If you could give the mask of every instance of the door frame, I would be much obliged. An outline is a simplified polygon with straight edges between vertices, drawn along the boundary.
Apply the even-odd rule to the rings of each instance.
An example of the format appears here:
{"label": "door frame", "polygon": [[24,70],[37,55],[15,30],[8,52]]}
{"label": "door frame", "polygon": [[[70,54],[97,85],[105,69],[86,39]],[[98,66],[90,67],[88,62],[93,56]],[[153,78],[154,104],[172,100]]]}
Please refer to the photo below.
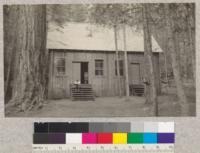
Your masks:
{"label": "door frame", "polygon": [[[80,82],[81,80],[81,70],[82,72],[81,67],[82,62],[83,63],[87,63],[88,71],[88,85],[89,83],[89,61],[72,61],[72,65],[74,63],[80,63]],[[82,83],[81,82],[81,84],[82,84]]]}

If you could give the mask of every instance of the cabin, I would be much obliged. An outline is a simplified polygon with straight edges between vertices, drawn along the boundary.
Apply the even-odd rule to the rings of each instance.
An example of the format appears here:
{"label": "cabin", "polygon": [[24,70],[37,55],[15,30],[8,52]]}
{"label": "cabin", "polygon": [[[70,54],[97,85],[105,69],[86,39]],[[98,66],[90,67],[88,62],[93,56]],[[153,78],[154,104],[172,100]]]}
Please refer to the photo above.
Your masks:
{"label": "cabin", "polygon": [[[119,94],[119,87],[122,95],[125,95],[125,69],[123,33],[121,28],[118,29],[117,37],[118,57],[119,64],[117,62],[115,36],[114,28],[88,23],[73,23],[68,23],[61,27],[51,24],[50,23],[47,38],[47,47],[49,51],[50,58],[48,94],[49,98],[71,98],[71,85],[77,80],[79,80],[81,85],[86,86],[89,84],[95,97],[118,96]],[[143,81],[145,69],[143,32],[133,27],[126,26],[126,41],[129,85],[134,85],[143,84]],[[156,83],[157,91],[160,92],[159,61],[159,54],[162,50],[152,35],[153,60],[155,69]],[[117,64],[119,67],[119,75],[117,75]]]}

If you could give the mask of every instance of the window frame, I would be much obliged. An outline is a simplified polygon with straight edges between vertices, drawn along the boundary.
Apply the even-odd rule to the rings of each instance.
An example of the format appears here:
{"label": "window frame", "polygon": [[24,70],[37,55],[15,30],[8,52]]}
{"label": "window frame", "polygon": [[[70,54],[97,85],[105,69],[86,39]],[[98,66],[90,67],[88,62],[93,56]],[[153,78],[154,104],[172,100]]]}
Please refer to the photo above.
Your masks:
{"label": "window frame", "polygon": [[[102,59],[95,59],[95,73],[94,71],[95,75],[96,76],[100,76],[98,77],[103,76],[104,76],[104,60]],[[97,64],[101,65],[102,66],[97,66]],[[97,63],[97,62],[101,62],[102,63]],[[97,72],[98,72],[98,73],[97,74]],[[99,74],[99,72],[100,72],[100,73]]]}
{"label": "window frame", "polygon": [[[119,62],[119,76],[122,77],[124,76],[124,60],[123,59],[119,59],[119,60],[115,60],[115,76],[117,76],[117,61]],[[121,72],[122,72],[122,73],[121,74]]]}
{"label": "window frame", "polygon": [[[54,65],[55,70],[56,71],[54,71],[56,76],[65,76],[66,74],[66,61],[65,57],[56,57],[55,60],[55,67]],[[64,62],[64,65],[62,66],[58,65],[58,61],[61,60],[65,61]],[[63,68],[64,71],[63,72],[59,72],[58,69],[59,68]]]}

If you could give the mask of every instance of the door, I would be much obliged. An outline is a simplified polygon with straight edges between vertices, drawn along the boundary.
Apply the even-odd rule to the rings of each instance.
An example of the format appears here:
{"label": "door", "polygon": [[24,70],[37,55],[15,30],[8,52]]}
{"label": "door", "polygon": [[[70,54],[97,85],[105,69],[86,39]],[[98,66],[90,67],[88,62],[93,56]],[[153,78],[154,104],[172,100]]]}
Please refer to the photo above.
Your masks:
{"label": "door", "polygon": [[139,84],[140,82],[140,64],[138,63],[131,63],[129,70],[129,84]]}
{"label": "door", "polygon": [[88,76],[89,78],[88,73],[88,62],[81,62],[81,84],[88,84]]}
{"label": "door", "polygon": [[72,64],[73,64],[72,72],[72,76],[73,82],[77,80],[80,81],[81,81],[81,65],[82,64],[73,62]]}

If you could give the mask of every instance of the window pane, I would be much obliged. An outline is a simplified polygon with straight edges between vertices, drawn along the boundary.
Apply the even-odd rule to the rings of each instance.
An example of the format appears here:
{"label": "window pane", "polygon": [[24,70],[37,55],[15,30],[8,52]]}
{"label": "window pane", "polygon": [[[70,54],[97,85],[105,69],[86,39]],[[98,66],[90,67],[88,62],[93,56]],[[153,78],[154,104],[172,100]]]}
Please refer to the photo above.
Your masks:
{"label": "window pane", "polygon": [[[119,72],[120,76],[123,76],[123,60],[119,60]],[[115,75],[117,75],[117,61],[115,61]]]}
{"label": "window pane", "polygon": [[63,59],[58,59],[57,62],[57,66],[64,66],[65,64],[65,60]]}
{"label": "window pane", "polygon": [[117,75],[117,61],[115,59],[115,75]]}
{"label": "window pane", "polygon": [[65,70],[65,68],[63,67],[57,67],[58,72],[64,72]]}
{"label": "window pane", "polygon": [[120,75],[123,76],[123,69],[120,69]]}
{"label": "window pane", "polygon": [[121,59],[119,62],[119,67],[122,68],[123,68],[123,61]]}
{"label": "window pane", "polygon": [[123,76],[123,60],[121,60],[119,64],[120,70],[120,75]]}
{"label": "window pane", "polygon": [[60,59],[56,59],[56,70],[57,74],[65,74],[65,59],[63,58],[58,58]]}
{"label": "window pane", "polygon": [[98,75],[98,70],[95,70],[95,75]]}
{"label": "window pane", "polygon": [[103,75],[103,70],[100,70],[99,73],[99,75]]}
{"label": "window pane", "polygon": [[103,61],[102,61],[100,62],[99,63],[99,67],[103,67]]}
{"label": "window pane", "polygon": [[103,75],[103,60],[95,60],[95,75]]}

